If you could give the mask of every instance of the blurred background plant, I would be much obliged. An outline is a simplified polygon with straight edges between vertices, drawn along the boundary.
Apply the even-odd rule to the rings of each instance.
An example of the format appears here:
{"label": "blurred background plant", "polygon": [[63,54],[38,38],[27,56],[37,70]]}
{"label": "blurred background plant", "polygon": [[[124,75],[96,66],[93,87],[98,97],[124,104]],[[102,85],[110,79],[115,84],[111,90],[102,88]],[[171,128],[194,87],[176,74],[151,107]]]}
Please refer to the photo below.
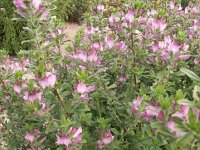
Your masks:
{"label": "blurred background plant", "polygon": [[86,11],[90,10],[90,6],[92,6],[94,0],[59,0],[55,1],[55,6],[57,7],[53,13],[55,15],[60,19],[65,22],[69,21],[70,22],[74,22],[79,23],[82,19],[83,21],[83,15]]}
{"label": "blurred background plant", "polygon": [[28,33],[23,30],[23,25],[24,27],[26,25],[26,21],[20,22],[13,21],[12,18],[14,17],[15,11],[14,5],[12,0],[1,0],[0,3],[0,43],[0,49],[5,49],[9,55],[14,55],[21,49],[25,49],[23,50],[30,48],[30,45],[26,44],[21,44],[21,42],[28,39],[29,37]]}

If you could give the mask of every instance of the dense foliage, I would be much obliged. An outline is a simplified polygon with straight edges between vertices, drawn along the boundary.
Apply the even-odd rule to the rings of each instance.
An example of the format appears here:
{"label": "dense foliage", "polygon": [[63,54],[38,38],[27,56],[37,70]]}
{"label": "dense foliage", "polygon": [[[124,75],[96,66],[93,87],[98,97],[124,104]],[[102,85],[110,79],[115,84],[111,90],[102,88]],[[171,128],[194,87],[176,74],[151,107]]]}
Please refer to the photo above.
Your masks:
{"label": "dense foliage", "polygon": [[27,33],[23,30],[23,26],[27,25],[26,24],[26,20],[25,22],[17,22],[12,20],[14,17],[15,12],[15,8],[12,0],[1,0],[0,3],[0,43],[0,49],[6,49],[6,50],[10,55],[14,55],[21,49],[25,50],[26,49],[30,48],[30,46],[28,47],[29,46],[25,44],[21,44],[21,42],[28,39],[29,37]]}
{"label": "dense foliage", "polygon": [[92,3],[96,1],[94,0],[56,0],[54,4],[55,4],[56,8],[53,13],[54,14],[59,18],[64,21],[76,22],[78,23],[83,20],[83,16],[85,12],[90,10],[90,7],[94,4]]}
{"label": "dense foliage", "polygon": [[143,149],[148,150],[154,149],[159,150],[163,149],[172,150],[178,149],[185,150],[200,149],[200,95],[200,79],[199,75],[200,59],[200,3],[190,3],[184,10],[180,3],[169,2],[157,9],[150,7],[145,3],[138,1],[131,4],[122,3],[120,8],[115,7],[105,15],[106,3],[99,3],[95,13],[85,15],[86,27],[80,30],[76,36],[73,47],[68,47],[64,53],[60,48],[65,38],[62,28],[62,24],[49,12],[54,9],[52,3],[47,0],[13,0],[21,20],[27,20],[27,26],[23,28],[33,37],[26,42],[34,46],[30,51],[20,51],[18,62],[14,61],[1,50],[0,90],[1,106],[7,115],[7,119],[2,120],[0,128],[2,139],[6,142],[8,150],[19,149],[89,149],[104,149],[113,150],[130,149],[139,150]]}

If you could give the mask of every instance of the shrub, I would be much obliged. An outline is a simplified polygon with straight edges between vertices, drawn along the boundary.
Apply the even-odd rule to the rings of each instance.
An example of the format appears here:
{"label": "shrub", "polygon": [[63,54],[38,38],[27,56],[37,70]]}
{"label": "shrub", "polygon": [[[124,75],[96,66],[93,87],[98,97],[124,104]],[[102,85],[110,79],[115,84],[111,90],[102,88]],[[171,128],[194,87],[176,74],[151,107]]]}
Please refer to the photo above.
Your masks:
{"label": "shrub", "polygon": [[26,22],[17,22],[12,20],[14,17],[15,12],[15,8],[12,1],[10,0],[3,0],[1,1],[0,2],[0,6],[1,10],[0,11],[1,15],[0,16],[0,49],[4,49],[11,55],[16,55],[17,52],[21,49],[25,50],[26,49],[30,48],[30,45],[25,44],[21,44],[22,41],[29,39],[28,33],[24,31],[22,27],[26,25]]}
{"label": "shrub", "polygon": [[92,4],[93,0],[64,0],[66,1],[61,0],[57,0],[55,3],[56,8],[57,7],[53,14],[55,14],[57,17],[66,22],[66,21],[75,22],[79,22],[84,19],[82,18],[84,13],[88,10],[89,10]]}
{"label": "shrub", "polygon": [[[65,38],[62,32],[62,24],[48,12],[53,9],[48,1],[21,1],[21,3],[15,3],[19,14],[27,20],[28,26],[24,28],[34,38],[28,41],[34,45],[32,51],[20,51],[20,56],[19,62],[13,62],[2,50],[1,55],[0,85],[1,108],[6,111],[8,118],[2,121],[1,134],[9,149],[108,149],[133,149],[137,150],[146,149],[196,149],[200,147],[199,126],[200,111],[199,96],[199,59],[199,39],[200,34],[199,21],[199,4],[190,4],[184,11],[180,4],[169,3],[162,9],[143,10],[143,3],[136,3],[129,5],[125,4],[120,8],[124,11],[114,11],[108,18],[104,16],[105,7],[101,2],[97,7],[97,12],[94,16],[86,15],[87,26],[76,35],[73,47],[68,47],[65,53],[61,53],[60,46]],[[185,68],[192,68],[193,72]],[[188,75],[193,81],[189,80]]]}

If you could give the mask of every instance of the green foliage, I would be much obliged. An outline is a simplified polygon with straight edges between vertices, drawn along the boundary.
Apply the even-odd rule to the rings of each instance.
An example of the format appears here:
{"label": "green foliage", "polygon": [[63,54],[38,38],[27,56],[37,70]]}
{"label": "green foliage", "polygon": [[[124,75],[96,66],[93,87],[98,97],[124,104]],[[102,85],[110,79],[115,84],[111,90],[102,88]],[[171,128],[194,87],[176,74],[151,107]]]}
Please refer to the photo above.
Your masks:
{"label": "green foliage", "polygon": [[25,44],[22,45],[21,42],[24,40],[28,39],[28,34],[21,28],[26,25],[26,22],[22,22],[14,21],[11,19],[14,17],[15,11],[12,0],[1,0],[0,3],[0,42],[0,49],[5,49],[9,55],[14,55],[21,49],[28,49],[28,46],[31,47],[29,45]]}
{"label": "green foliage", "polygon": [[55,14],[56,16],[64,21],[76,22],[80,22],[83,18],[82,17],[84,13],[88,10],[89,10],[89,8],[92,4],[92,0],[58,0],[55,2],[55,6],[57,7],[54,12],[54,16]]}

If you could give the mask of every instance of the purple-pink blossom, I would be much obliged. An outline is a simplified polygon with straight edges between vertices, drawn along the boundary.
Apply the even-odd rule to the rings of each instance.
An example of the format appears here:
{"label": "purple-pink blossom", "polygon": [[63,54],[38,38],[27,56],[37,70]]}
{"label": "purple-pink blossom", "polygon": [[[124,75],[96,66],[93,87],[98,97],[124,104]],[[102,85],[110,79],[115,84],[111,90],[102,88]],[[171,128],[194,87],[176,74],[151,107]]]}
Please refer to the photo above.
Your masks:
{"label": "purple-pink blossom", "polygon": [[180,110],[175,113],[171,115],[173,116],[171,117],[178,117],[182,119],[183,120],[188,120],[188,114],[190,107],[185,105],[181,105],[179,109]]}
{"label": "purple-pink blossom", "polygon": [[154,18],[151,20],[152,28],[153,30],[157,30],[161,31],[161,32],[165,30],[166,26],[165,20],[159,19],[161,20]]}
{"label": "purple-pink blossom", "polygon": [[139,108],[138,109],[139,105],[143,102],[143,97],[140,97],[134,100],[132,106],[131,104],[131,109],[135,116],[138,116],[138,112]]}
{"label": "purple-pink blossom", "polygon": [[39,9],[39,8],[41,5],[43,1],[44,0],[31,0],[31,2],[33,6],[35,9]]}
{"label": "purple-pink blossom", "polygon": [[98,3],[97,8],[99,11],[104,11],[105,9],[104,5],[103,4],[99,4]]}
{"label": "purple-pink blossom", "polygon": [[128,49],[128,45],[125,45],[127,44],[123,41],[119,41],[121,42],[116,43],[116,49],[122,51],[126,51]]}
{"label": "purple-pink blossom", "polygon": [[40,136],[40,131],[37,129],[36,129],[32,132],[26,132],[25,137],[24,135],[25,140],[26,140],[31,143],[37,138],[38,138],[39,134]]}
{"label": "purple-pink blossom", "polygon": [[41,78],[38,79],[38,82],[40,86],[44,89],[48,87],[49,87],[53,88],[55,84],[57,79],[56,80],[56,75],[54,75],[54,74],[50,72],[46,72],[45,75],[45,77]]}
{"label": "purple-pink blossom", "polygon": [[101,139],[97,141],[97,145],[99,149],[103,149],[104,146],[109,144],[113,142],[114,138],[114,137],[109,129],[104,135],[102,135]]}
{"label": "purple-pink blossom", "polygon": [[114,45],[115,40],[108,35],[106,35],[105,40],[106,46],[108,49],[108,50],[112,49],[112,48]]}
{"label": "purple-pink blossom", "polygon": [[158,121],[163,121],[164,117],[164,115],[162,111],[161,107],[153,102],[151,102],[145,107],[145,111],[143,112],[142,113],[143,120],[144,119],[147,121],[149,121],[153,118],[151,117],[156,117]]}
{"label": "purple-pink blossom", "polygon": [[56,144],[59,145],[65,145],[67,150],[71,147],[69,146],[72,146],[80,144],[82,140],[82,129],[81,127],[77,128],[71,127],[68,132],[69,133],[65,134],[57,135],[57,139]]}
{"label": "purple-pink blossom", "polygon": [[173,121],[171,120],[166,123],[166,127],[169,129],[173,136],[177,138],[182,136],[186,134],[187,133],[180,130],[182,129],[178,129],[176,126],[178,125]]}
{"label": "purple-pink blossom", "polygon": [[81,94],[93,92],[95,90],[96,86],[89,86],[87,87],[85,83],[82,82],[78,83],[75,87],[75,88],[77,91],[77,92]]}
{"label": "purple-pink blossom", "polygon": [[13,2],[17,9],[21,10],[26,9],[27,9],[27,5],[25,4],[23,0],[13,0]]}
{"label": "purple-pink blossom", "polygon": [[171,42],[168,46],[168,51],[172,52],[174,54],[178,53],[180,47],[175,40]]}

